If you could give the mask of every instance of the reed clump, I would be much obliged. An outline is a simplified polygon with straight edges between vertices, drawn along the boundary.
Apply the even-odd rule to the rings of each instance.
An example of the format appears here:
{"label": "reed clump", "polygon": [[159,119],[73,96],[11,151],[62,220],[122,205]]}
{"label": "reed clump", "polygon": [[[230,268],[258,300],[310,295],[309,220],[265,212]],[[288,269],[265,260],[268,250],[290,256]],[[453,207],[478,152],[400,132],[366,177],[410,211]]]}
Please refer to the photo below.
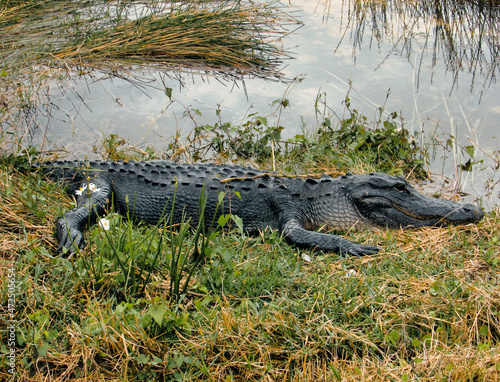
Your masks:
{"label": "reed clump", "polygon": [[87,66],[91,68],[108,67],[112,65],[157,65],[162,68],[191,68],[206,71],[222,72],[237,76],[247,75],[280,76],[278,66],[287,55],[276,42],[288,32],[285,27],[298,22],[274,5],[226,1],[218,2],[130,1],[111,2],[99,0],[80,2],[69,2],[42,0],[7,1],[0,10],[0,59],[9,66],[18,63],[64,67]]}

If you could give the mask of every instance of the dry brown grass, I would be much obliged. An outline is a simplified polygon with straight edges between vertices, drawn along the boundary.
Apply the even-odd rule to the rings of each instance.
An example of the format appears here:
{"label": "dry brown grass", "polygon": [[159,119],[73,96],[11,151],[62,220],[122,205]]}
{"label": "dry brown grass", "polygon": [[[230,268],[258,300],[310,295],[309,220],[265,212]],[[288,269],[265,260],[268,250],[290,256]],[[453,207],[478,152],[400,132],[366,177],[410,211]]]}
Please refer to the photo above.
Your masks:
{"label": "dry brown grass", "polygon": [[[43,190],[36,188],[36,184],[26,180],[26,176],[19,173],[12,168],[1,167],[0,173],[0,259],[14,260],[16,254],[28,251],[36,245],[41,244],[52,250],[56,244],[53,236],[54,225],[49,222],[55,221],[56,213],[52,205],[41,205],[49,195],[43,194]],[[60,197],[64,207],[69,207],[69,203],[60,190],[49,197]],[[43,212],[44,217],[38,217],[32,206],[37,205],[39,212]]]}

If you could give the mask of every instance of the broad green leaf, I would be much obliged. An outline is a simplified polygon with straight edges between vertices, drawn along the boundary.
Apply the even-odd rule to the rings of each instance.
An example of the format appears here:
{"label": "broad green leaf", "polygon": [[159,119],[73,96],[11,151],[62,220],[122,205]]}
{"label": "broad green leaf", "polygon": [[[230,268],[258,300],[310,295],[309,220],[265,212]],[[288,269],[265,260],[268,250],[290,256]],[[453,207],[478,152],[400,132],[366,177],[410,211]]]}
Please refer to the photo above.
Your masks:
{"label": "broad green leaf", "polygon": [[158,305],[155,305],[151,306],[148,310],[148,312],[158,325],[161,326],[163,321],[163,317],[164,317],[166,311],[164,306],[162,304]]}

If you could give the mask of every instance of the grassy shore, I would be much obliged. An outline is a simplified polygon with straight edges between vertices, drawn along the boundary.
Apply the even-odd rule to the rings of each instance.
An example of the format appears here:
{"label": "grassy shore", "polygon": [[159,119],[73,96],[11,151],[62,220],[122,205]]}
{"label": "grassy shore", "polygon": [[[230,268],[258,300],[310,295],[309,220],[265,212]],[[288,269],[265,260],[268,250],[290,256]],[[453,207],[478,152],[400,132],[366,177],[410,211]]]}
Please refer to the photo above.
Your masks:
{"label": "grassy shore", "polygon": [[[429,228],[403,232],[382,230],[346,234],[354,241],[381,246],[381,254],[362,258],[340,258],[334,254],[319,254],[297,250],[283,242],[279,235],[269,232],[259,237],[248,237],[237,229],[207,238],[202,261],[194,260],[191,246],[194,236],[189,230],[173,233],[160,227],[130,225],[114,214],[109,215],[110,231],[96,225],[88,232],[86,249],[69,260],[55,255],[54,220],[73,204],[59,185],[45,181],[39,173],[19,171],[25,162],[22,158],[10,156],[0,160],[0,248],[2,280],[2,318],[15,314],[15,376],[10,375],[6,357],[2,357],[0,379],[15,381],[62,380],[84,381],[161,380],[320,381],[421,381],[454,380],[496,381],[500,374],[500,280],[499,273],[500,211],[496,208],[478,225],[444,228]],[[15,273],[17,285],[13,312],[8,311],[8,276]],[[184,267],[172,271],[172,258],[187,259]],[[8,354],[7,330],[2,330],[2,355]],[[179,281],[181,293],[172,290],[173,277]],[[182,287],[191,269],[193,273],[183,294]],[[313,162],[308,172],[318,171]]]}

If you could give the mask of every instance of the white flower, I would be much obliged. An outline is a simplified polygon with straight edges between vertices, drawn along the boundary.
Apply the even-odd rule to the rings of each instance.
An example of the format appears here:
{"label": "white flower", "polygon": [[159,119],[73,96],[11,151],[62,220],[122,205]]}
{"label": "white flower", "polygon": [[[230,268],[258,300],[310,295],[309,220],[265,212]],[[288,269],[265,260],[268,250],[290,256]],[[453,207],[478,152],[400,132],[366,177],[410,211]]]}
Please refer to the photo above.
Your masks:
{"label": "white flower", "polygon": [[352,269],[348,270],[346,273],[346,277],[348,278],[356,276],[357,274],[356,270]]}
{"label": "white flower", "polygon": [[303,260],[307,262],[311,262],[312,261],[310,256],[304,253],[301,256]]}
{"label": "white flower", "polygon": [[81,186],[80,189],[75,191],[75,194],[78,195],[82,195],[83,192],[87,189],[87,185],[85,184]]}
{"label": "white flower", "polygon": [[89,183],[89,190],[94,193],[100,191],[100,189],[93,183]]}
{"label": "white flower", "polygon": [[104,218],[103,218],[99,220],[99,224],[104,230],[108,231],[110,228],[110,221],[108,219]]}
{"label": "white flower", "polygon": [[76,190],[75,193],[77,195],[82,195],[84,191],[88,188],[93,193],[100,191],[100,187],[99,189],[94,183],[89,183],[87,187],[87,184],[83,184],[80,188],[81,189]]}

